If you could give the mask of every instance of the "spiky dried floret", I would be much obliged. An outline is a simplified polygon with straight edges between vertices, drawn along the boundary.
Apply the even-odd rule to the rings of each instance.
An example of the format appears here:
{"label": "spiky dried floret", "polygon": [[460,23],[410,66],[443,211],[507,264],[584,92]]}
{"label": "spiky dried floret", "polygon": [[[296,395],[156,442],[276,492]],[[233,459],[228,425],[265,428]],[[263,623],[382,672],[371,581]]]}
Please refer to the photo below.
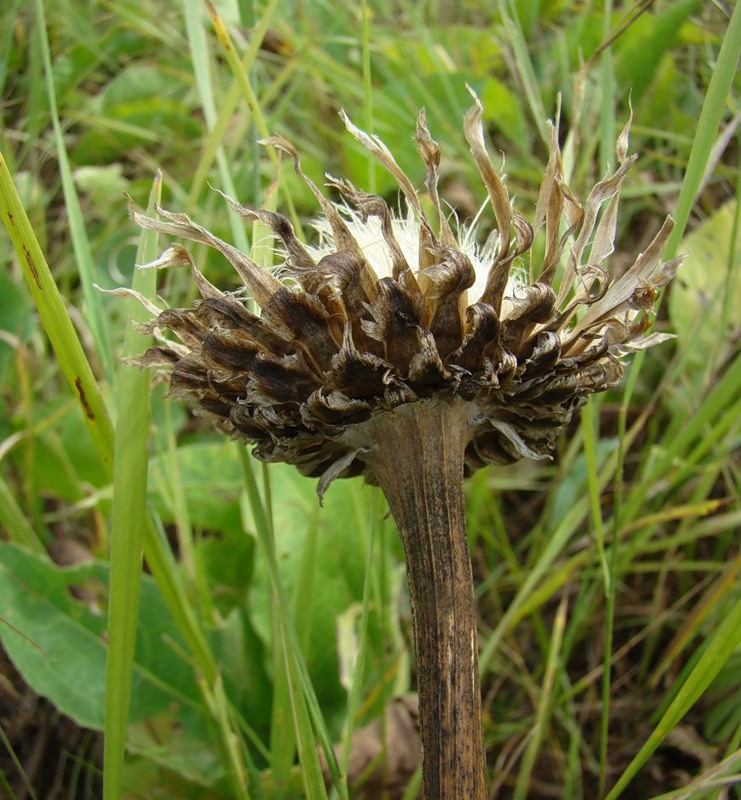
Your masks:
{"label": "spiky dried floret", "polygon": [[[294,463],[305,475],[322,476],[321,492],[332,478],[363,473],[373,480],[362,454],[373,447],[370,420],[401,405],[432,398],[466,405],[470,420],[465,469],[549,455],[559,433],[588,395],[614,386],[622,377],[621,356],[667,339],[663,334],[645,335],[658,290],[670,281],[681,261],[660,259],[674,222],[668,219],[653,241],[622,276],[613,280],[604,264],[613,251],[620,188],[636,157],[627,155],[627,125],[617,142],[618,168],[593,188],[583,206],[566,186],[555,127],[551,126],[551,149],[532,225],[513,209],[503,180],[491,162],[485,146],[480,103],[476,99],[464,122],[465,136],[487,192],[496,222],[496,233],[480,251],[470,231],[453,232],[438,192],[440,149],[430,134],[421,111],[415,137],[426,168],[425,188],[437,212],[437,234],[427,219],[416,191],[384,144],[343,119],[348,129],[395,177],[412,215],[397,220],[384,200],[331,177],[328,183],[342,194],[347,206],[333,205],[303,172],[297,150],[286,138],[275,136],[265,142],[286,153],[322,208],[319,246],[301,243],[288,219],[277,213],[245,207],[227,196],[231,208],[245,220],[261,220],[282,242],[286,256],[283,272],[295,280],[285,284],[246,255],[181,214],[160,209],[157,220],[131,211],[140,226],[207,244],[226,255],[246,287],[239,295],[222,292],[206,280],[182,245],[174,245],[151,266],[188,265],[203,297],[190,308],[167,308],[146,326],[147,332],[173,331],[179,341],[164,338],[139,359],[139,363],[163,367],[170,373],[170,394],[185,400],[225,432],[254,444],[257,458]],[[531,244],[538,229],[544,229],[545,247],[539,270],[533,262]],[[261,307],[259,318],[245,307],[245,292]],[[530,251],[529,280],[522,280],[524,256]]]}

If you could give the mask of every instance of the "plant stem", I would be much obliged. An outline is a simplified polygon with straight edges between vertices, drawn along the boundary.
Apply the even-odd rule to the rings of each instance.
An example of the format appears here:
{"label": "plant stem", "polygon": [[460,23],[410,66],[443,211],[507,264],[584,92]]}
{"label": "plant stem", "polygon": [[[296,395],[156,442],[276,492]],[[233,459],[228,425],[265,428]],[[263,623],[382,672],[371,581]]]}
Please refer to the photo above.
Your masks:
{"label": "plant stem", "polygon": [[483,800],[485,796],[485,758],[478,666],[478,646],[472,570],[466,535],[463,487],[463,456],[468,437],[470,404],[448,398],[403,404],[395,409],[372,419],[374,448],[364,456],[384,492],[400,532],[404,548],[414,622],[423,761],[423,797],[427,800]]}

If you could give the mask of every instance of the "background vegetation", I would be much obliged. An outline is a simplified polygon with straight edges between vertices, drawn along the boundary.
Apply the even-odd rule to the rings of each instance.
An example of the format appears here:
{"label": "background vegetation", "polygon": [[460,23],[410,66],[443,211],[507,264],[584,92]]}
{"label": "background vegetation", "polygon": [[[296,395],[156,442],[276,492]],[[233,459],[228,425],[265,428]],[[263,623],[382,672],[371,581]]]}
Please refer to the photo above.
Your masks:
{"label": "background vegetation", "polygon": [[[483,682],[493,798],[735,798],[741,765],[741,567],[738,439],[741,407],[738,157],[740,13],[722,2],[397,2],[233,1],[211,11],[199,2],[152,0],[6,0],[0,13],[1,211],[11,237],[0,237],[0,739],[0,796],[100,798],[104,762],[106,798],[273,798],[358,796],[344,777],[352,733],[414,687],[410,623],[399,543],[379,494],[355,481],[335,482],[320,510],[312,482],[281,465],[266,469],[193,418],[120,358],[146,349],[146,339],[128,325],[137,305],[99,290],[132,286],[181,306],[196,294],[186,271],[133,272],[167,244],[140,235],[127,218],[124,191],[141,207],[158,197],[269,264],[273,258],[266,230],[243,228],[210,185],[252,204],[285,208],[304,227],[317,210],[304,186],[257,141],[274,130],[291,138],[303,153],[305,170],[319,183],[326,170],[374,192],[390,193],[394,184],[343,131],[338,108],[383,138],[420,186],[424,175],[411,133],[420,106],[444,152],[443,193],[462,219],[475,215],[483,198],[461,131],[471,85],[484,103],[492,153],[500,153],[519,210],[531,216],[547,153],[544,121],[561,105],[561,137],[572,188],[579,197],[604,173],[632,104],[632,148],[643,155],[627,182],[613,269],[618,272],[652,237],[667,212],[678,216],[678,234],[669,247],[690,254],[661,308],[656,328],[677,332],[676,340],[633,360],[623,386],[587,407],[552,461],[482,471],[467,484],[470,539],[479,589]],[[218,256],[197,246],[192,252],[208,277],[221,287],[235,286],[235,275]],[[341,741],[327,791],[314,746]],[[417,779],[398,773],[390,777],[412,798]],[[139,580],[140,547],[146,554],[146,574]],[[390,724],[391,751],[402,741]]]}

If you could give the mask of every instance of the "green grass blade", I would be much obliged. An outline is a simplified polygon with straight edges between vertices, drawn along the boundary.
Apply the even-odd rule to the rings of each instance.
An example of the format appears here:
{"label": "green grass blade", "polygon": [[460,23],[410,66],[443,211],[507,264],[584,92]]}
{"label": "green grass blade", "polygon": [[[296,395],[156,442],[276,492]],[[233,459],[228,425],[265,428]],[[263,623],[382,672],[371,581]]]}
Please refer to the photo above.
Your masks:
{"label": "green grass blade", "polygon": [[[23,765],[15,752],[13,747],[4,729],[0,725],[0,740],[23,783],[23,788],[28,792],[28,796],[33,800],[37,800],[37,795],[23,767]],[[4,772],[0,771],[0,786],[5,792],[8,800],[16,800],[17,796],[11,787]]]}
{"label": "green grass blade", "polygon": [[[237,55],[234,45],[223,21],[210,0],[206,0],[210,16],[218,39],[222,47],[223,54],[227,60],[253,116],[256,128],[261,137],[267,138],[271,133],[249,78],[248,72],[244,65]],[[278,164],[278,158],[273,149],[268,149],[274,164]]]}
{"label": "green grass blade", "polygon": [[260,495],[249,455],[243,446],[239,450],[244,472],[246,493],[253,519],[258,540],[266,555],[275,599],[278,630],[285,663],[287,686],[290,698],[302,775],[307,798],[325,800],[327,795],[315,745],[314,731],[307,703],[309,688],[305,671],[300,668],[300,647],[290,616],[289,604],[282,583],[273,545],[272,528],[265,504]]}
{"label": "green grass blade", "polygon": [[[136,641],[143,540],[147,517],[147,460],[150,411],[150,375],[133,365],[122,365],[117,379],[116,394],[119,409],[115,437],[110,578],[108,620],[108,641],[104,754],[104,800],[118,800],[122,793],[122,777]],[[147,263],[157,256],[158,235],[152,231],[142,231],[136,263]],[[132,288],[150,299],[156,294],[156,273],[152,270],[136,270]],[[130,324],[125,335],[124,356],[132,356],[148,343]],[[150,315],[135,299],[126,299],[128,317],[136,321],[143,321]],[[148,209],[151,214],[161,195],[161,176],[157,175],[153,186]]]}
{"label": "green grass blade", "polygon": [[[693,462],[688,456],[692,453],[699,441],[701,448],[712,432],[725,418],[725,411],[736,404],[741,390],[741,357],[739,355],[715,385],[694,414],[690,417],[677,417],[667,430],[663,438],[663,448],[660,455],[653,461],[637,483],[635,489],[628,500],[626,511],[626,518],[631,519],[635,517],[649,490],[658,480],[664,480],[667,475],[671,476],[672,484],[678,482],[692,467]],[[682,470],[670,470],[675,462],[681,466]],[[695,459],[700,454],[695,453]]]}
{"label": "green grass blade", "polygon": [[52,121],[57,155],[71,237],[77,265],[79,271],[82,294],[85,301],[87,321],[107,378],[111,381],[115,372],[108,331],[108,326],[99,295],[93,286],[96,282],[94,261],[86,229],[85,220],[77,193],[64,140],[64,136],[58,114],[54,85],[54,78],[42,0],[36,0],[37,25],[45,76],[48,99],[48,108]]}
{"label": "green grass blade", "polygon": [[[235,80],[218,105],[218,113],[209,73],[206,36],[201,21],[199,5],[184,0],[183,6],[195,77],[209,134],[204,144],[199,162],[191,184],[188,201],[189,205],[193,203],[204,182],[212,160],[216,159],[225,191],[233,196],[237,194],[230,177],[228,164],[221,142],[226,134],[229,123],[233,116],[239,97],[239,83]],[[251,33],[250,42],[242,58],[242,70],[248,73],[254,63],[265,35],[273,19],[279,0],[270,0],[261,14],[259,21]],[[246,251],[247,246],[243,223],[237,221],[236,215],[231,215],[235,222],[231,225],[235,245]]]}
{"label": "green grass blade", "polygon": [[371,514],[368,539],[368,548],[366,562],[366,572],[364,580],[362,609],[358,632],[358,646],[347,703],[347,711],[342,756],[343,778],[346,782],[346,775],[351,751],[352,737],[355,726],[357,712],[360,706],[368,643],[367,635],[370,612],[373,604],[372,597],[372,576],[374,561],[374,552],[378,535],[377,517],[375,503],[371,503]]}
{"label": "green grass blade", "polygon": [[[216,104],[209,73],[209,63],[205,31],[201,23],[200,4],[184,1],[183,9],[190,47],[192,64],[205,120],[209,129],[213,129],[216,118]],[[226,193],[233,197],[237,194],[223,146],[219,141],[213,153],[218,166],[220,180]],[[242,221],[229,208],[227,212],[230,223],[230,228],[235,246],[246,252],[249,248],[245,227]]]}
{"label": "green grass blade", "polygon": [[724,617],[711,639],[706,649],[690,673],[667,710],[641,749],[631,762],[604,800],[613,800],[619,796],[640,769],[665,738],[675,727],[707,688],[734,651],[741,643],[741,598],[729,613]]}
{"label": "green grass blade", "polygon": [[528,571],[527,576],[493,632],[482,648],[479,661],[482,674],[490,667],[490,663],[504,636],[514,623],[520,618],[524,607],[531,596],[544,580],[548,571],[588,513],[589,498],[581,498],[567,513],[555,530],[549,533],[545,547],[537,560]]}
{"label": "green grass blade", "polygon": [[511,0],[499,0],[498,4],[505,30],[507,43],[512,50],[519,78],[522,84],[532,119],[543,142],[548,146],[549,136],[546,124],[548,117],[543,103],[536,73],[530,55],[528,46],[520,20],[516,4]]}
{"label": "green grass blade", "polygon": [[32,551],[39,553],[45,553],[45,547],[19,505],[6,481],[0,476],[0,521],[9,533],[10,540],[22,544]]}
{"label": "green grass blade", "polygon": [[[608,165],[610,169],[614,169],[614,145],[616,140],[615,109],[615,80],[613,54],[611,47],[607,46],[600,56],[599,72],[600,100],[600,164],[603,169]],[[612,0],[604,0],[603,15],[603,35],[606,40],[610,30],[613,6]]]}
{"label": "green grass blade", "polygon": [[650,798],[650,800],[723,800],[731,795],[724,793],[724,787],[732,788],[741,785],[741,750],[737,750],[728,757],[716,765],[707,769],[699,776],[681,788]]}
{"label": "green grass blade", "polygon": [[[210,0],[205,0],[213,26],[225,57],[230,67],[254,121],[254,129],[261,138],[268,138],[271,133],[261,106],[252,84],[248,70],[251,63],[252,48],[255,44],[254,40],[242,61],[238,56],[233,42],[223,20]],[[290,218],[298,219],[292,198],[289,192],[285,192],[285,199]],[[280,160],[274,148],[269,146],[267,152],[277,174],[279,170]],[[265,9],[265,16],[269,22],[276,8],[276,0],[272,0]],[[266,23],[264,17],[259,29],[260,31]]]}
{"label": "green grass blade", "polygon": [[4,157],[0,153],[0,214],[8,231],[44,328],[55,352],[61,369],[79,402],[106,475],[111,478],[113,469],[113,427],[91,367],[73,325],[66,307],[21,201]]}
{"label": "green grass blade", "polygon": [[177,567],[163,531],[155,525],[155,521],[149,516],[146,521],[143,545],[146,561],[177,627],[187,644],[197,668],[210,685],[217,679],[218,671],[217,665],[195,612],[188,600],[187,595],[178,574]]}
{"label": "green grass blade", "polygon": [[584,452],[587,465],[587,473],[592,524],[596,535],[596,541],[599,560],[602,569],[605,591],[605,596],[609,595],[612,579],[609,568],[605,547],[604,526],[598,480],[596,417],[595,405],[599,404],[591,397],[581,412],[581,424],[584,442]]}
{"label": "green grass blade", "polygon": [[[371,135],[374,130],[371,44],[372,24],[372,13],[366,0],[362,1],[360,11],[362,20],[361,28],[363,94],[363,110],[365,130]],[[373,195],[376,191],[376,182],[377,164],[373,158],[368,160],[368,176],[367,191]]]}
{"label": "green grass blade", "polygon": [[[271,725],[271,764],[274,779],[278,785],[287,785],[294,760],[296,743],[290,723],[291,715],[291,697],[285,658],[281,642],[280,624],[276,614],[274,618],[274,701]],[[319,531],[319,505],[317,504],[308,525],[303,547],[301,561],[292,599],[292,614],[302,653],[306,654],[309,644],[316,573],[316,559]]]}
{"label": "green grass blade", "polygon": [[199,681],[207,706],[216,725],[221,742],[224,760],[228,766],[227,772],[235,800],[250,800],[250,795],[248,789],[248,772],[243,760],[238,738],[233,735],[233,724],[230,705],[226,696],[221,676],[217,676],[216,680],[212,686],[208,686],[203,680]]}
{"label": "green grass blade", "polygon": [[688,221],[712,151],[725,107],[727,98],[737,74],[738,64],[741,53],[741,4],[735,3],[732,16],[720,50],[703,105],[680,193],[677,203],[676,216],[676,226],[667,244],[665,255],[669,259],[676,254]]}
{"label": "green grass blade", "polygon": [[566,622],[567,608],[567,594],[564,593],[555,615],[542,688],[540,694],[540,700],[531,737],[522,759],[513,797],[517,800],[526,800],[531,777],[538,753],[540,749],[551,712],[553,697],[553,691]]}

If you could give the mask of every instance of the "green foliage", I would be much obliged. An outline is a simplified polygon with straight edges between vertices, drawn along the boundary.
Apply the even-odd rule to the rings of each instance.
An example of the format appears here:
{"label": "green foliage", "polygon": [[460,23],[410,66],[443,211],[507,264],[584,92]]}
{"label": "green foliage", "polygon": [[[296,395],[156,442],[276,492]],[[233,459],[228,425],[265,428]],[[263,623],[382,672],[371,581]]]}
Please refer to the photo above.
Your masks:
{"label": "green foliage", "polygon": [[[58,708],[86,727],[102,730],[105,689],[105,642],[107,589],[110,570],[105,562],[92,562],[62,569],[49,559],[34,555],[15,545],[0,543],[2,569],[0,603],[4,620],[3,643],[6,650],[33,688],[41,695],[53,697]],[[182,646],[160,594],[151,578],[144,576],[142,580],[142,607],[137,633],[137,654],[130,720],[134,723],[163,711],[173,703],[195,707],[198,696],[197,686],[191,670],[178,651]]]}
{"label": "green foliage", "polygon": [[[302,152],[304,169],[319,184],[327,171],[385,195],[395,185],[341,129],[339,108],[390,145],[402,168],[421,185],[423,170],[412,134],[420,106],[443,150],[442,191],[465,221],[483,202],[460,128],[472,86],[484,102],[492,156],[503,159],[518,210],[531,217],[545,160],[544,123],[560,104],[565,169],[577,194],[601,177],[632,103],[631,149],[642,153],[621,207],[619,250],[636,255],[668,211],[680,221],[672,247],[689,254],[656,325],[677,339],[633,360],[625,386],[590,408],[551,463],[527,463],[477,474],[468,484],[468,516],[481,613],[482,676],[493,794],[538,798],[545,784],[567,797],[704,797],[738,772],[740,740],[738,630],[739,431],[741,386],[738,319],[740,258],[738,176],[738,8],[688,0],[637,7],[626,4],[521,3],[218,3],[226,39],[199,3],[86,2],[48,0],[33,7],[10,1],[0,9],[0,214],[11,235],[0,240],[0,641],[24,682],[79,724],[107,733],[105,797],[288,798],[327,796],[316,755],[317,742],[328,758],[335,796],[349,798],[345,748],[329,753],[413,684],[401,550],[378,493],[353,481],[335,482],[319,509],[314,482],[281,465],[264,469],[170,401],[121,358],[147,346],[128,318],[148,316],[135,303],[93,290],[129,287],[185,305],[195,292],[185,269],[161,276],[132,269],[166,245],[139,237],[127,218],[123,190],[144,207],[158,167],[163,206],[185,212],[239,247],[264,243],[264,231],[245,230],[209,184],[252,204],[279,207],[307,231],[317,204],[287,163],[280,165],[257,142],[274,130],[291,138]],[[219,256],[194,246],[193,255],[210,280],[228,289],[234,278]],[[0,747],[1,792],[19,784],[19,769]],[[53,563],[71,542],[91,560]],[[692,794],[666,793],[674,781],[686,781]]]}

